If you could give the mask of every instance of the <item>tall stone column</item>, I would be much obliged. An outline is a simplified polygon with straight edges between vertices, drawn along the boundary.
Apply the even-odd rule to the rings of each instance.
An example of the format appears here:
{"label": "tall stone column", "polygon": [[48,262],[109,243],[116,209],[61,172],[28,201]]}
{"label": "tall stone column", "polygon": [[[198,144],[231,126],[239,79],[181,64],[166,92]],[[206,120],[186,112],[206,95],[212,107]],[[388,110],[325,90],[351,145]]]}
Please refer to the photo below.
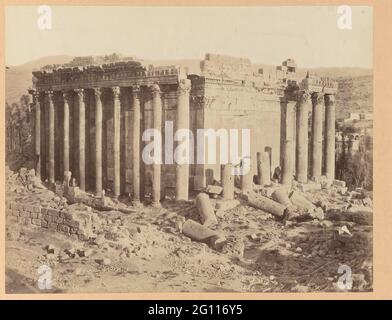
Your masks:
{"label": "tall stone column", "polygon": [[85,189],[85,125],[85,121],[86,114],[84,96],[85,92],[84,89],[76,89],[77,97],[77,104],[79,112],[79,120],[78,127],[79,131],[78,140],[79,150],[78,148],[79,162],[79,188],[84,191]]}
{"label": "tall stone column", "polygon": [[35,169],[36,175],[37,177],[41,177],[41,105],[39,100],[40,96],[39,92],[34,91],[36,90],[31,90],[28,92],[32,95],[35,114],[34,112],[35,117],[34,134],[34,147],[36,159],[36,165]]}
{"label": "tall stone column", "polygon": [[114,176],[113,187],[114,197],[118,197],[120,194],[121,185],[120,187],[120,131],[121,115],[120,92],[120,87],[113,87],[112,89],[114,102],[113,123],[113,133],[114,131],[113,140],[114,162]]}
{"label": "tall stone column", "polygon": [[[190,109],[189,96],[191,85],[191,81],[187,79],[184,79],[179,82],[177,93],[178,91],[177,104],[177,121],[176,130],[185,129],[189,130],[190,122]],[[176,163],[176,200],[188,200],[189,186],[189,164],[190,156],[188,153],[184,160],[184,163]],[[181,143],[187,143],[189,148],[190,141],[190,137],[188,137],[188,140]]]}
{"label": "tall stone column", "polygon": [[53,91],[47,91],[48,104],[49,120],[49,174],[48,178],[50,186],[54,185],[55,181],[55,162],[54,158],[55,152],[54,150],[55,146],[55,127],[54,129],[55,124],[54,103],[53,98],[54,94]]}
{"label": "tall stone column", "polygon": [[308,179],[308,122],[309,110],[310,94],[306,91],[301,91],[298,96],[298,101],[296,113],[296,165],[296,177],[297,181],[303,183],[307,183]]}
{"label": "tall stone column", "polygon": [[94,88],[95,108],[95,191],[97,196],[101,196],[102,192],[102,128],[103,114],[101,96],[101,92],[100,88]]}
{"label": "tall stone column", "polygon": [[234,176],[232,173],[232,168],[233,168],[231,163],[227,163],[229,164],[225,164],[221,165],[221,184],[223,188],[223,190],[222,195],[223,199],[234,199]]}
{"label": "tall stone column", "polygon": [[293,177],[293,142],[294,136],[293,138],[294,126],[294,112],[295,104],[291,102],[287,102],[285,106],[284,114],[284,118],[285,134],[283,141],[283,149],[282,174],[281,183],[285,185],[291,185]]}
{"label": "tall stone column", "polygon": [[253,189],[253,176],[251,168],[251,159],[249,158],[243,158],[241,164],[241,169],[240,181],[241,189],[243,193],[251,192]]}
{"label": "tall stone column", "polygon": [[[158,84],[154,84],[152,87],[153,101],[152,100],[153,108],[153,128],[161,132],[162,118],[162,109],[161,92]],[[152,198],[152,205],[156,207],[160,207],[161,189],[161,163],[155,163],[155,161],[153,165]],[[162,155],[162,150],[159,151],[160,155]],[[155,148],[154,153],[158,151]]]}
{"label": "tall stone column", "polygon": [[321,177],[322,171],[322,143],[323,139],[322,135],[323,125],[324,98],[324,93],[314,92],[312,95],[312,103],[313,107],[312,112],[312,142],[311,171],[311,176],[313,181],[319,182]]}
{"label": "tall stone column", "polygon": [[69,167],[69,141],[70,129],[69,131],[70,120],[69,99],[70,97],[68,92],[64,91],[63,94],[64,109],[63,120],[63,164],[64,172],[68,172],[70,170]]}
{"label": "tall stone column", "polygon": [[325,105],[326,109],[325,114],[325,136],[326,140],[325,145],[325,164],[326,176],[329,181],[334,180],[335,176],[335,103],[335,99],[334,95],[330,94],[325,94]]}
{"label": "tall stone column", "polygon": [[140,122],[141,118],[140,101],[140,86],[133,86],[132,89],[133,111],[132,139],[132,151],[133,165],[132,170],[133,188],[132,203],[137,206],[140,205],[140,201],[141,197],[140,192],[140,156],[141,152],[140,147]]}

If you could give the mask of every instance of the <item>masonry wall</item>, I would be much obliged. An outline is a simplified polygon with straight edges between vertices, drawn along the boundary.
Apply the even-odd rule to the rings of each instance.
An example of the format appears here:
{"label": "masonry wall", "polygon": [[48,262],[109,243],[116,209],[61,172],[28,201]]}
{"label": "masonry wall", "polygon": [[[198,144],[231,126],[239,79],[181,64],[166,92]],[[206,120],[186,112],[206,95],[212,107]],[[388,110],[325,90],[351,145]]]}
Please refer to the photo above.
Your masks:
{"label": "masonry wall", "polygon": [[23,204],[23,205],[16,202],[6,202],[6,213],[7,219],[12,220],[22,225],[31,225],[40,228],[46,229],[66,235],[76,240],[87,241],[92,233],[91,226],[91,221],[92,217],[90,212],[71,212],[33,205]]}
{"label": "masonry wall", "polygon": [[[270,153],[271,165],[271,175],[275,168],[280,165],[281,131],[281,102],[278,96],[261,93],[257,89],[236,84],[231,85],[227,84],[211,83],[206,82],[205,93],[208,102],[205,106],[204,115],[204,128],[212,128],[216,130],[221,128],[230,129],[250,129],[252,175],[257,173],[257,168],[256,153],[259,151],[267,151]],[[204,169],[207,176],[206,183],[211,183],[211,174],[213,175],[213,179],[220,180],[220,165],[206,164]],[[239,134],[239,155],[241,155],[241,134]]]}

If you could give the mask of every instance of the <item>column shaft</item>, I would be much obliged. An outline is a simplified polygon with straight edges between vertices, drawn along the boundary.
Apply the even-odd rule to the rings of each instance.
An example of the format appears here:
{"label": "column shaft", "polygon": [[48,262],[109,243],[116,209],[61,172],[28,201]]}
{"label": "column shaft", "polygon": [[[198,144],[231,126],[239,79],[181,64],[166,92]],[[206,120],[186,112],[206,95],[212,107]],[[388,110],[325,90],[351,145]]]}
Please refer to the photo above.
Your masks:
{"label": "column shaft", "polygon": [[326,137],[325,148],[325,164],[326,176],[330,182],[331,181],[334,180],[335,176],[335,112],[334,95],[328,93],[325,97],[325,105],[326,109],[325,120],[325,133]]}
{"label": "column shaft", "polygon": [[70,121],[69,100],[66,92],[63,93],[64,104],[63,125],[63,163],[64,173],[69,171],[69,125]]}
{"label": "column shaft", "polygon": [[303,91],[299,93],[297,108],[296,125],[297,125],[296,136],[296,177],[297,181],[303,183],[307,183],[308,179],[308,127],[309,105],[309,97],[310,97],[308,92]]}
{"label": "column shaft", "polygon": [[242,161],[241,165],[242,165],[241,169],[242,173],[240,176],[241,188],[242,192],[249,192],[253,190],[253,176],[251,168],[251,160],[248,158],[244,158]]}
{"label": "column shaft", "polygon": [[291,185],[293,177],[293,142],[294,136],[293,138],[294,124],[294,109],[295,105],[291,102],[287,102],[286,106],[285,104],[284,117],[285,135],[283,141],[283,153],[282,158],[283,156],[282,167],[282,174],[281,183],[287,185]]}
{"label": "column shaft", "polygon": [[102,192],[102,128],[103,114],[101,98],[101,92],[99,88],[94,88],[95,106],[95,191],[97,196],[101,196]]}
{"label": "column shaft", "polygon": [[113,133],[114,131],[113,140],[114,162],[114,182],[113,180],[114,188],[113,186],[114,197],[118,197],[120,194],[121,185],[120,187],[120,131],[121,115],[120,92],[120,87],[113,87],[114,108],[113,119]]}
{"label": "column shaft", "polygon": [[55,162],[54,158],[55,138],[54,134],[55,132],[55,120],[53,96],[53,92],[49,91],[47,95],[48,99],[49,123],[49,178],[49,182],[52,186],[55,182]]}
{"label": "column shaft", "polygon": [[[191,83],[189,79],[185,79],[180,81],[178,89],[177,112],[177,130],[184,129],[189,130],[190,116],[189,91],[190,93]],[[188,200],[189,188],[189,164],[190,156],[188,152],[184,159],[181,159],[181,163],[176,163],[176,200]],[[179,143],[187,144],[187,149],[189,152],[190,143],[190,139],[189,135],[187,140]]]}
{"label": "column shaft", "polygon": [[35,130],[34,135],[35,141],[34,145],[36,158],[36,175],[41,178],[41,158],[40,160],[41,154],[41,105],[39,99],[39,93],[35,93],[33,97],[35,105]]}
{"label": "column shaft", "polygon": [[[160,87],[156,84],[152,86],[153,102],[153,128],[161,132],[162,112],[162,105]],[[152,198],[153,206],[159,206],[161,197],[161,161],[154,161],[153,165]],[[158,150],[154,149],[154,153],[159,152],[160,157],[162,154],[162,150]],[[161,146],[161,141],[157,145]],[[155,156],[154,154],[155,160],[159,160]]]}
{"label": "column shaft", "polygon": [[78,143],[79,147],[78,151],[79,161],[79,186],[81,190],[85,191],[85,120],[86,114],[85,116],[86,111],[85,106],[84,95],[85,93],[83,89],[78,89],[77,92],[78,107],[79,113]]}
{"label": "column shaft", "polygon": [[322,169],[322,142],[323,138],[322,136],[323,124],[324,98],[322,93],[316,93],[316,92],[312,94],[312,103],[313,107],[312,112],[312,142],[311,173],[312,178],[315,182],[319,182],[321,177]]}
{"label": "column shaft", "polygon": [[234,199],[234,177],[232,173],[232,164],[223,164],[225,165],[221,165],[221,184],[223,188],[223,192],[222,195],[223,199]]}
{"label": "column shaft", "polygon": [[141,196],[140,193],[140,151],[141,153],[140,146],[140,122],[141,118],[140,101],[140,88],[137,86],[132,87],[133,109],[133,120],[132,133],[133,131],[132,138],[132,148],[133,168],[132,166],[133,190],[132,201],[137,205],[140,201]]}

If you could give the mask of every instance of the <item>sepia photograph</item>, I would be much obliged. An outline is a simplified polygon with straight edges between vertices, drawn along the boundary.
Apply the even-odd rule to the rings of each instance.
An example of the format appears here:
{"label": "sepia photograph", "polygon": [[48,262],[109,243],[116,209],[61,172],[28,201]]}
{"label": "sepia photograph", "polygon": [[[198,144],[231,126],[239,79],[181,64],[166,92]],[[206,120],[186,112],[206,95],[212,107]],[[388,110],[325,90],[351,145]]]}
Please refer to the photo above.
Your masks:
{"label": "sepia photograph", "polygon": [[369,6],[200,6],[6,5],[5,10],[5,144],[5,294],[112,293],[261,293],[373,292],[373,8]]}

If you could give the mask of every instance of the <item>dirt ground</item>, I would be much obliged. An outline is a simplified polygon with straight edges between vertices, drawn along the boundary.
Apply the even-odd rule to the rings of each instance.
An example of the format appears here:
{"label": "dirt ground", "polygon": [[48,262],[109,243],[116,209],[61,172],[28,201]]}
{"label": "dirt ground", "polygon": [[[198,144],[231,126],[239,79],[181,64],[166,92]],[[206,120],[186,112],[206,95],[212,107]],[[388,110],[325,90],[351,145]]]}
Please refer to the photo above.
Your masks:
{"label": "dirt ground", "polygon": [[[68,205],[63,198],[44,188],[16,188],[13,184],[7,183],[7,200],[58,207],[76,207],[80,210],[90,211],[98,216],[100,234],[93,241],[83,242],[37,227],[7,221],[6,260],[6,293],[40,293],[44,292],[81,293],[116,292],[299,292],[340,291],[339,280],[342,275],[338,269],[342,264],[351,268],[353,282],[351,291],[372,291],[372,225],[337,219],[331,220],[279,221],[270,214],[250,206],[242,200],[241,205],[218,216],[218,223],[214,228],[226,235],[227,243],[220,252],[203,243],[193,241],[182,233],[182,225],[187,218],[199,221],[197,210],[192,201],[179,203],[171,200],[164,201],[162,208],[156,209],[146,206],[139,208],[130,207],[127,213],[116,211],[99,211],[81,204]],[[315,203],[319,200],[340,203],[347,202],[347,196],[332,194],[327,190],[318,190],[309,195]],[[52,289],[39,289],[38,282],[40,275],[38,271],[41,265],[50,266],[52,273]],[[347,227],[352,236],[346,239],[337,237],[337,230]]]}

